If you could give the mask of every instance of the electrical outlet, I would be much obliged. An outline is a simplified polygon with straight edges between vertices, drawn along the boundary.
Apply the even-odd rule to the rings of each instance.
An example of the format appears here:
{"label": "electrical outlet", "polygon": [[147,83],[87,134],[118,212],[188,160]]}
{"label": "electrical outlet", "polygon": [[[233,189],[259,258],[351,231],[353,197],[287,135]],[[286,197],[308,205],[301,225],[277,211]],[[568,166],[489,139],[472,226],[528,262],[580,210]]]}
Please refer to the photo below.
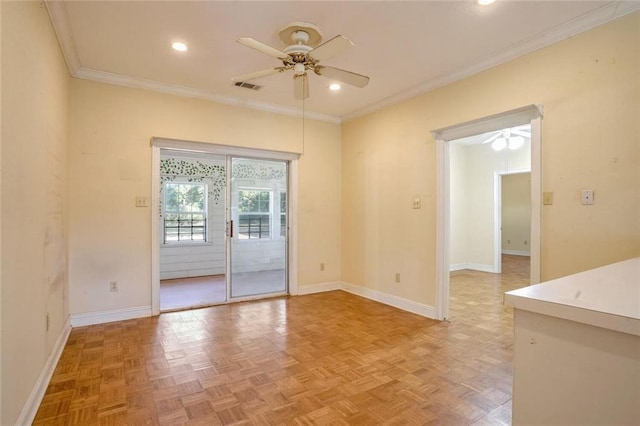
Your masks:
{"label": "electrical outlet", "polygon": [[111,281],[109,284],[110,293],[111,292],[117,292],[118,290],[118,282],[116,281]]}
{"label": "electrical outlet", "polygon": [[324,263],[320,263],[320,271],[324,271],[325,269],[325,265]]}
{"label": "electrical outlet", "polygon": [[400,273],[396,273],[395,276],[395,281],[396,283],[400,283]]}
{"label": "electrical outlet", "polygon": [[553,203],[553,192],[543,192],[543,205],[552,205]]}

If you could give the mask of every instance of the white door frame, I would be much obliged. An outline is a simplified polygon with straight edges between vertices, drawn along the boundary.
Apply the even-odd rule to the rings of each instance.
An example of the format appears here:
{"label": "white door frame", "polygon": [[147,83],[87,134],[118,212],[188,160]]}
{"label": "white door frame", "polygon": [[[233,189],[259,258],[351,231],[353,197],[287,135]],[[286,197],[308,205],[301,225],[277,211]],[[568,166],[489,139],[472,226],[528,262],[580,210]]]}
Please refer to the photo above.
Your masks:
{"label": "white door frame", "polygon": [[531,168],[521,168],[523,169],[500,170],[494,172],[494,245],[494,256],[493,273],[502,273],[502,177],[506,175],[511,175],[531,172]]}
{"label": "white door frame", "polygon": [[435,130],[431,132],[436,142],[437,178],[437,211],[436,250],[436,318],[442,320],[448,319],[449,313],[449,279],[450,257],[450,177],[450,149],[449,142],[457,139],[525,124],[531,124],[531,199],[530,284],[540,283],[541,211],[541,190],[542,186],[541,169],[541,120],[543,116],[543,107],[539,105],[529,105],[524,107],[482,118]]}
{"label": "white door frame", "polygon": [[160,207],[160,157],[161,149],[166,149],[199,152],[229,156],[236,156],[285,161],[289,161],[289,183],[288,194],[289,222],[287,263],[288,271],[288,286],[289,294],[298,295],[297,273],[298,269],[298,231],[298,166],[300,154],[296,153],[247,148],[212,143],[188,141],[166,138],[153,137],[151,141],[152,153],[152,178],[151,235],[151,297],[152,315],[160,315],[160,242],[158,230],[160,224],[158,212]]}

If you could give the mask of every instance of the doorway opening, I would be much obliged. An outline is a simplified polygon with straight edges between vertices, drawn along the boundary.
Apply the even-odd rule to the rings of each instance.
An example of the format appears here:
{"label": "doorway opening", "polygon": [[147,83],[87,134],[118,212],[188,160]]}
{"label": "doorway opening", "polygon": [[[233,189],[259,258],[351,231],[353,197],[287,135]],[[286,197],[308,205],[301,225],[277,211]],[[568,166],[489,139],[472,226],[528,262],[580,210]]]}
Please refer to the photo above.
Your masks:
{"label": "doorway opening", "polygon": [[258,298],[297,294],[297,283],[294,275],[296,259],[294,254],[296,222],[297,154],[248,149],[201,143],[154,138],[153,144],[152,274],[152,308],[154,313],[193,308]]}
{"label": "doorway opening", "polygon": [[450,289],[450,274],[461,270],[495,274],[501,273],[503,259],[510,260],[502,252],[502,176],[517,172],[529,172],[530,180],[529,205],[530,237],[527,241],[530,263],[526,269],[529,278],[522,286],[539,282],[540,268],[540,131],[542,108],[535,105],[529,106],[431,132],[436,139],[438,172],[437,179],[437,208],[436,311],[437,319],[449,319]]}

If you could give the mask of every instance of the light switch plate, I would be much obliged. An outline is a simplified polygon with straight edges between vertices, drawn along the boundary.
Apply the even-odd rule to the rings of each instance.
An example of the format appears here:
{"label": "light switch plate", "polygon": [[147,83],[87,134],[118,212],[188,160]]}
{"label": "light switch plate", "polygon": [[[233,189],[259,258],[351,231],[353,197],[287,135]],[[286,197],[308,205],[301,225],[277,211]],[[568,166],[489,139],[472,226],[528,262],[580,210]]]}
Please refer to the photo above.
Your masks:
{"label": "light switch plate", "polygon": [[413,209],[420,209],[421,207],[421,198],[418,196],[414,196],[412,206]]}
{"label": "light switch plate", "polygon": [[147,197],[139,196],[137,196],[135,200],[135,203],[136,207],[147,207],[149,206],[149,202]]}

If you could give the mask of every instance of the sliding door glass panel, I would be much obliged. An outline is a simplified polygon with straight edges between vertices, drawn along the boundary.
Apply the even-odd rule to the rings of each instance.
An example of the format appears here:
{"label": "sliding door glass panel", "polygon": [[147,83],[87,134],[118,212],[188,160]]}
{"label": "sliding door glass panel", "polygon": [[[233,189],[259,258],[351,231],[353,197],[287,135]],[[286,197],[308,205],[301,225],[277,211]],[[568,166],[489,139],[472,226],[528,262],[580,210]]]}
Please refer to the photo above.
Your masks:
{"label": "sliding door glass panel", "polygon": [[167,150],[163,149],[160,154],[159,209],[159,242],[160,310],[165,311],[213,305],[227,302],[226,258],[227,252],[226,225],[227,157],[213,154],[196,152]]}
{"label": "sliding door glass panel", "polygon": [[287,190],[288,184],[287,163],[282,161],[261,160],[242,158],[231,158],[230,216],[232,221],[230,293],[231,298],[248,297],[259,295],[287,293],[286,257],[287,249]]}

